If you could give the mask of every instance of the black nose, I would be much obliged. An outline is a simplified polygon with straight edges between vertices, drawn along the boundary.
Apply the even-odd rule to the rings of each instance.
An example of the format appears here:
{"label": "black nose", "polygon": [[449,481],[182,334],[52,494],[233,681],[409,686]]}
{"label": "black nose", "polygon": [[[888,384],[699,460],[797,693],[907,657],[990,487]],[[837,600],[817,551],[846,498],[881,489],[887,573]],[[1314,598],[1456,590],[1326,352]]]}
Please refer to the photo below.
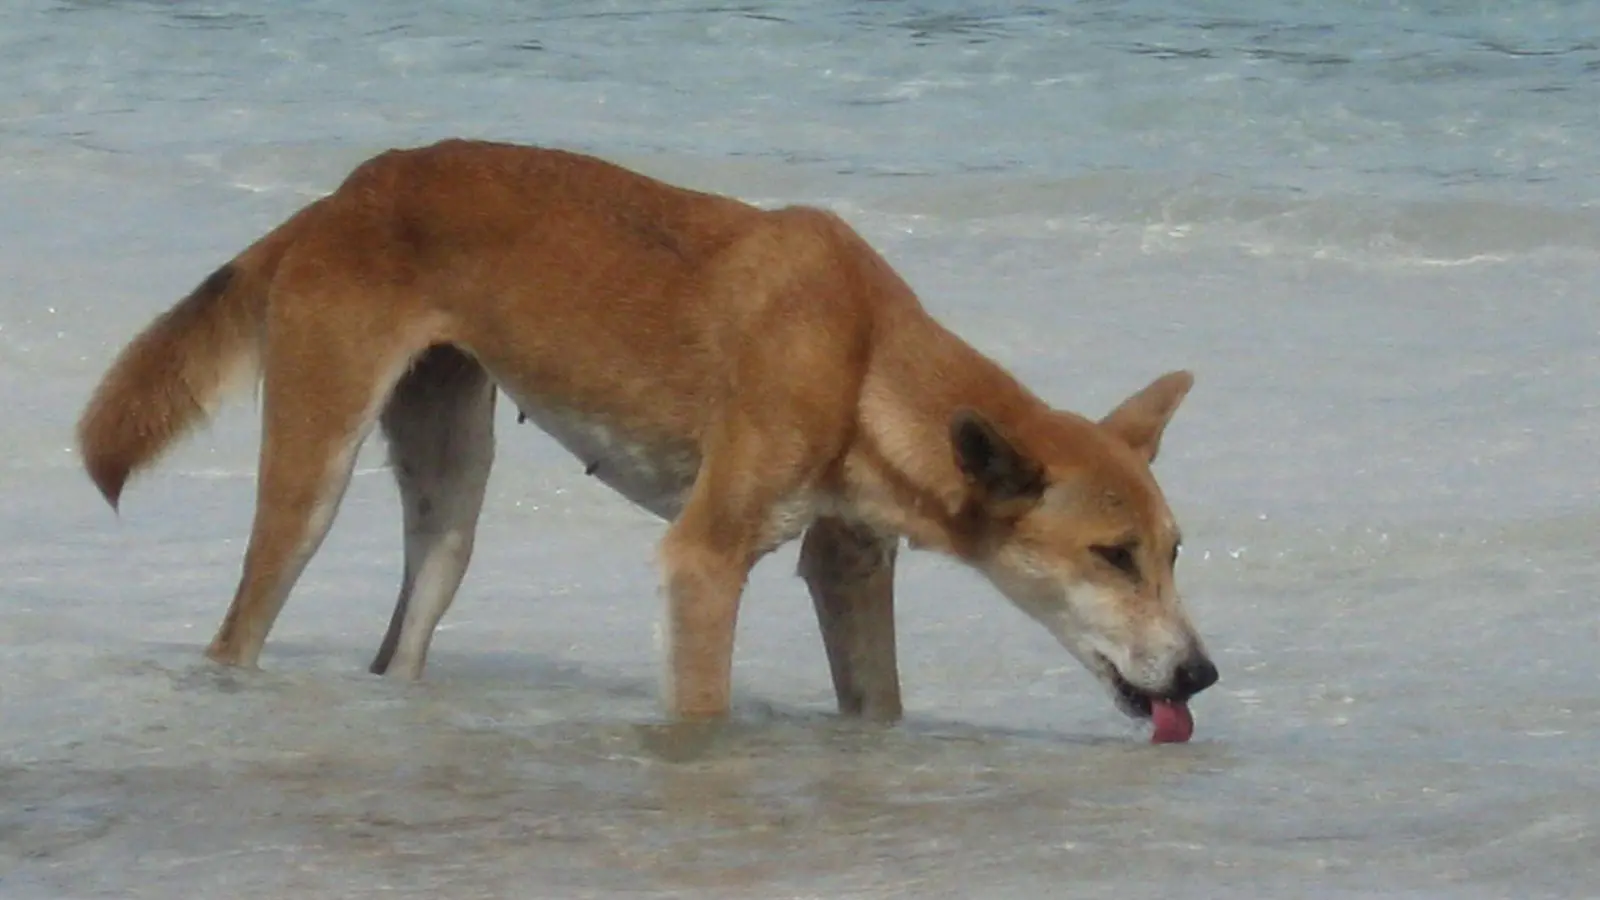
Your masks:
{"label": "black nose", "polygon": [[1215,665],[1206,656],[1194,656],[1179,666],[1174,674],[1172,691],[1175,696],[1185,699],[1207,689],[1217,682],[1219,674]]}

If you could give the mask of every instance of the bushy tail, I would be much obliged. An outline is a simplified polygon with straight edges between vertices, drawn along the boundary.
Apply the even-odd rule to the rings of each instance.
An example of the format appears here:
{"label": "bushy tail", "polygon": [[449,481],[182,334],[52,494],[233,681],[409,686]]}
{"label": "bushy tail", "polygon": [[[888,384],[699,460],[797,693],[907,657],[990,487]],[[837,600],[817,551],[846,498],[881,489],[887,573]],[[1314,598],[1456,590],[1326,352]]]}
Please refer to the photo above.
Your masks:
{"label": "bushy tail", "polygon": [[168,447],[209,416],[228,389],[255,383],[269,272],[260,272],[261,252],[276,249],[258,245],[208,276],[194,291],[154,321],[125,348],[98,385],[78,424],[78,440],[86,471],[114,509],[129,476],[153,463]]}

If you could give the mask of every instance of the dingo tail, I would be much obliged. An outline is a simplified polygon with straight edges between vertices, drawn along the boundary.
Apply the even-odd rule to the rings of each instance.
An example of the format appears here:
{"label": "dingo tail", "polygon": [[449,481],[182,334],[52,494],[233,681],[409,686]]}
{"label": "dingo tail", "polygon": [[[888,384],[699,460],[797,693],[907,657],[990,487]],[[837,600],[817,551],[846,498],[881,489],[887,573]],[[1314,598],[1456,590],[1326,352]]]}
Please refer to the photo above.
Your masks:
{"label": "dingo tail", "polygon": [[77,435],[85,469],[114,510],[129,476],[151,465],[170,446],[211,415],[229,392],[258,381],[259,347],[268,287],[286,243],[280,230],[214,272],[180,302],[151,322],[120,354],[96,388],[78,424]]}

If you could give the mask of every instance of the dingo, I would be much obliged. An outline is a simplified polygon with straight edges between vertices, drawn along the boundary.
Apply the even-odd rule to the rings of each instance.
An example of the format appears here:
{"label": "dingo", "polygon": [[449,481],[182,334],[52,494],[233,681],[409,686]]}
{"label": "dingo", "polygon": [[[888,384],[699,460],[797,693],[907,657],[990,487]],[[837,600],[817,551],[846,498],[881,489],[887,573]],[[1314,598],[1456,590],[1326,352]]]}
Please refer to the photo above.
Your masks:
{"label": "dingo", "polygon": [[85,468],[114,508],[127,480],[207,415],[230,387],[261,381],[263,429],[255,516],[238,588],[206,655],[224,665],[254,666],[287,595],[328,531],[361,444],[376,423],[385,433],[404,508],[404,583],[371,671],[420,678],[435,627],[451,603],[468,565],[493,454],[492,418],[497,386],[600,480],[670,524],[659,549],[666,604],[666,708],[679,722],[721,718],[729,711],[735,618],[748,572],[763,555],[804,532],[799,569],[813,598],[840,710],[891,722],[902,714],[893,622],[893,571],[899,539],[964,560],[1049,631],[1104,684],[1127,715],[1154,718],[1156,740],[1187,740],[1193,727],[1185,702],[1218,679],[1173,583],[1179,531],[1149,468],[1166,425],[1193,382],[1186,371],[1164,375],[1097,422],[1052,408],[930,316],[895,271],[842,219],[811,207],[761,210],[730,198],[681,189],[585,155],[503,144],[455,140],[378,155],[218,270],[133,340],[111,367],[78,423]]}

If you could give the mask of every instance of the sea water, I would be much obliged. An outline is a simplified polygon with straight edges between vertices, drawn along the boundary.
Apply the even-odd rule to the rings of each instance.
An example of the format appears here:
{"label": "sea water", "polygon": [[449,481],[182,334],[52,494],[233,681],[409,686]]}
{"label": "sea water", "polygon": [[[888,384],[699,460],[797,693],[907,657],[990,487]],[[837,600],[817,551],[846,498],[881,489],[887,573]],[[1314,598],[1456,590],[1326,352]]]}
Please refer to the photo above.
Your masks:
{"label": "sea water", "polygon": [[[671,2],[13,2],[0,20],[0,867],[3,898],[150,897],[1580,897],[1600,894],[1600,116],[1600,5],[1582,2],[1134,0],[1025,5],[925,2],[722,4]],[[734,727],[700,761],[656,759],[636,730],[657,717],[655,522],[583,475],[582,465],[501,406],[499,458],[472,568],[419,685],[364,675],[399,582],[398,506],[378,440],[366,449],[335,528],[279,620],[258,673],[218,671],[200,657],[229,600],[252,513],[257,422],[248,392],[108,511],[82,472],[70,432],[89,390],[123,342],[215,267],[376,151],[457,135],[557,144],[764,205],[816,203],[844,214],[903,272],[935,313],[1058,405],[1097,415],[1165,370],[1192,368],[1198,384],[1168,433],[1156,471],[1187,534],[1178,580],[1223,675],[1196,703],[1196,741],[1157,748],[1050,639],[970,572],[927,554],[905,554],[898,579],[906,723],[889,731],[840,722],[792,547],[757,568],[741,615]]]}

